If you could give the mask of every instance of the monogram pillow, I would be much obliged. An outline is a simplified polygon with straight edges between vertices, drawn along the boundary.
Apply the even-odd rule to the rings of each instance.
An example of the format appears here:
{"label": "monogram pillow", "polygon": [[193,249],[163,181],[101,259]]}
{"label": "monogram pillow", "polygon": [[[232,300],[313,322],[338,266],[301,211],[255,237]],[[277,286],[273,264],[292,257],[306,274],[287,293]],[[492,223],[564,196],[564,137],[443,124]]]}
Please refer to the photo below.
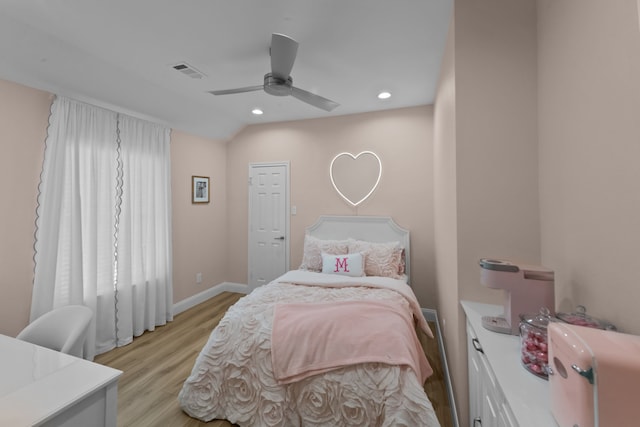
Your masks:
{"label": "monogram pillow", "polygon": [[322,253],[322,273],[345,275],[355,277],[364,276],[364,259],[363,254],[358,252],[359,253],[341,254],[337,255],[333,254]]}

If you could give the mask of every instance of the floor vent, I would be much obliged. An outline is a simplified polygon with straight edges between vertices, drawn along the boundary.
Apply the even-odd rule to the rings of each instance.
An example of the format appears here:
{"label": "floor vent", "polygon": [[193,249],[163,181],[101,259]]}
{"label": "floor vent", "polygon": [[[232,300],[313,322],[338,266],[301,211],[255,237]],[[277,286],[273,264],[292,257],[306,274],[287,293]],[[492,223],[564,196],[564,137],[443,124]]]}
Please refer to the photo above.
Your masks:
{"label": "floor vent", "polygon": [[183,62],[173,65],[172,64],[172,68],[192,78],[197,79],[201,79],[205,77],[205,75],[189,64]]}

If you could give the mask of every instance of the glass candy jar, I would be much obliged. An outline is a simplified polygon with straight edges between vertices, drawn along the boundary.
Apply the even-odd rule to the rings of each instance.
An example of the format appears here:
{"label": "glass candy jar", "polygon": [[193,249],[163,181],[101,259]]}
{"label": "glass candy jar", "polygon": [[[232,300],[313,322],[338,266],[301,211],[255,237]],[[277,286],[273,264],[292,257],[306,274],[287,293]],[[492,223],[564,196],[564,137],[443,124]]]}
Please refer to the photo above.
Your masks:
{"label": "glass candy jar", "polygon": [[616,327],[612,324],[607,322],[590,316],[586,314],[586,309],[583,305],[578,305],[575,312],[569,313],[557,313],[557,317],[564,322],[575,325],[599,329],[608,330],[616,330]]}
{"label": "glass candy jar", "polygon": [[544,379],[548,379],[548,350],[547,327],[552,318],[548,309],[543,307],[538,315],[522,315],[520,325],[521,362],[528,371]]}

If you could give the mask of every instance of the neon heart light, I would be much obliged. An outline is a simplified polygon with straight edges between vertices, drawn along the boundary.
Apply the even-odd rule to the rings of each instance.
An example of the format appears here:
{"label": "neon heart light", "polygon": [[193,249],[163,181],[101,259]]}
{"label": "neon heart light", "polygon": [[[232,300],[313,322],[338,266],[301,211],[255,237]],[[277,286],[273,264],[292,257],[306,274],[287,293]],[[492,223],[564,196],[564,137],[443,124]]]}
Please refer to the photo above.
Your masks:
{"label": "neon heart light", "polygon": [[[368,151],[363,151],[356,155],[348,152],[341,153],[335,156],[331,162],[330,167],[330,178],[333,186],[337,193],[346,201],[353,206],[357,206],[366,200],[376,189],[380,181],[382,173],[382,166],[380,158],[374,152]],[[348,171],[357,178],[364,174],[359,174],[358,167],[364,167],[368,166],[366,160],[368,156],[373,156],[374,166],[377,170],[377,177],[375,177],[375,183],[370,187],[364,184],[365,190],[349,188],[349,184],[352,184],[355,180],[345,176],[345,173],[340,174],[335,172],[336,160],[341,164],[348,162],[350,167]],[[357,201],[351,200],[356,198],[361,194],[368,190],[367,193]],[[356,193],[355,198],[353,194],[349,194],[352,198],[344,193]],[[376,175],[373,170],[371,175]],[[363,169],[359,172],[365,172]],[[339,181],[338,185],[335,180]],[[362,160],[358,163],[358,159]]]}

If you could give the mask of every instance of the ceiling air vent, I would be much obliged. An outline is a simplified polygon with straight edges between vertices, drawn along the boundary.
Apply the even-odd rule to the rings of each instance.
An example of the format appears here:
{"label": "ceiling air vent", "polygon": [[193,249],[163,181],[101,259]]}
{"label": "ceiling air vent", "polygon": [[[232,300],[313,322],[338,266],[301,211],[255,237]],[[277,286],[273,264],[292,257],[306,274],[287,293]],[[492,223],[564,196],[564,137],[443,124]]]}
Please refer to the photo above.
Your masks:
{"label": "ceiling air vent", "polygon": [[172,68],[184,74],[189,77],[196,79],[201,79],[205,77],[205,75],[196,69],[192,66],[184,62],[173,65],[172,64]]}

